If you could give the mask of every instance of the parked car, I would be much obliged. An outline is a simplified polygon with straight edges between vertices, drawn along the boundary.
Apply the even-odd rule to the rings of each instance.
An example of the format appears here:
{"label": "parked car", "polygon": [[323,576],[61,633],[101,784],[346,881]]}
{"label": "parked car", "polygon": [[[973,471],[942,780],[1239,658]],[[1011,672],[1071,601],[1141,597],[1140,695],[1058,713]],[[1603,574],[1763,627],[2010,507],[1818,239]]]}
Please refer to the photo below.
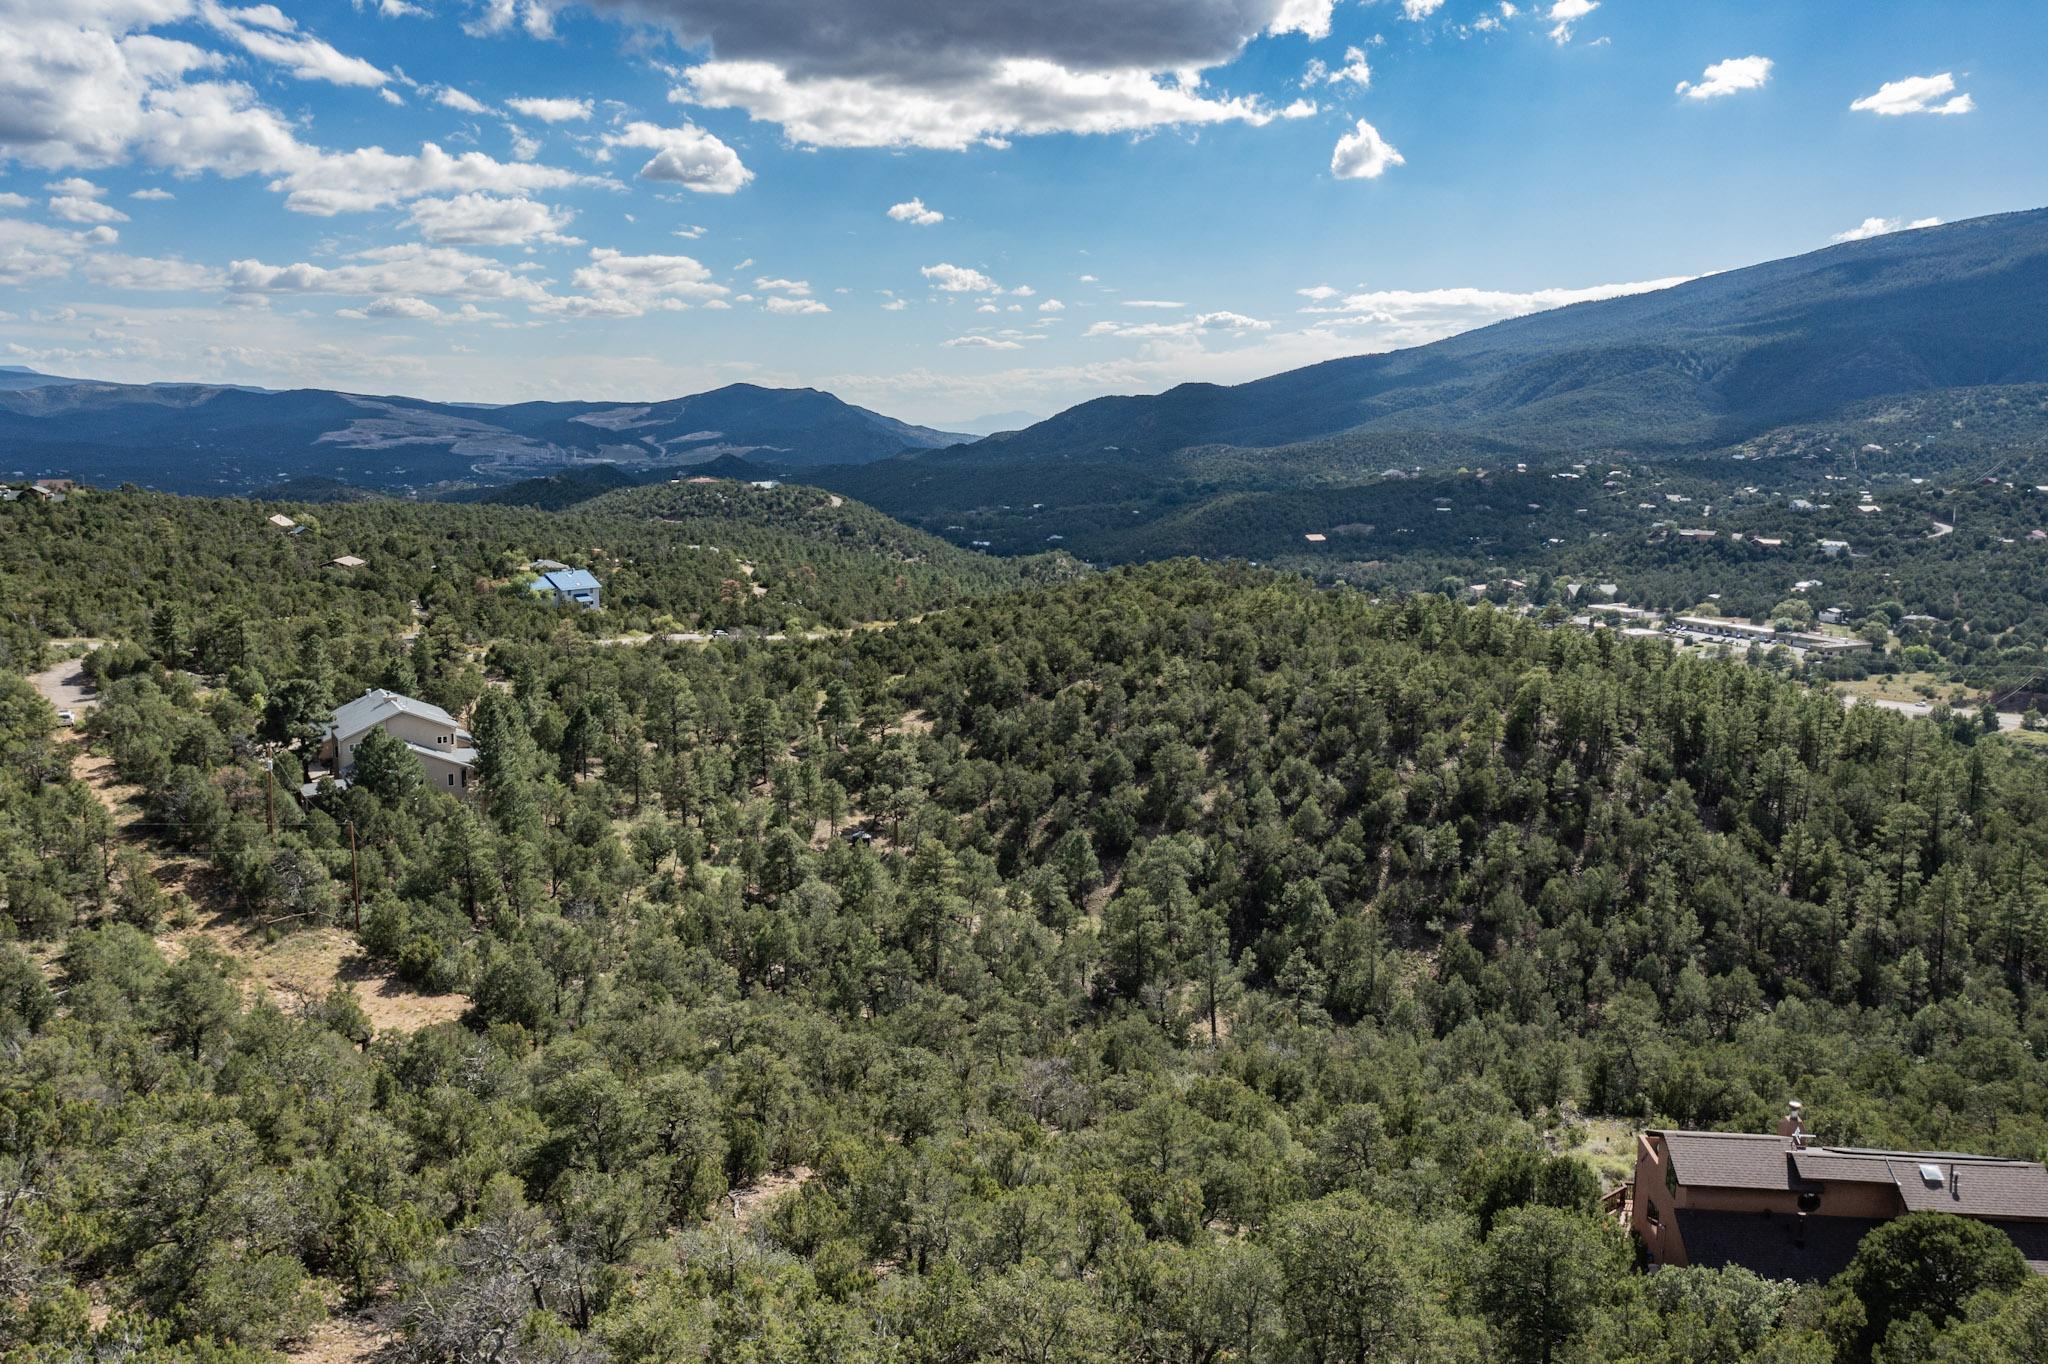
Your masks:
{"label": "parked car", "polygon": [[76,724],[76,714],[71,709],[57,711],[57,717],[60,723],[66,726],[72,726]]}

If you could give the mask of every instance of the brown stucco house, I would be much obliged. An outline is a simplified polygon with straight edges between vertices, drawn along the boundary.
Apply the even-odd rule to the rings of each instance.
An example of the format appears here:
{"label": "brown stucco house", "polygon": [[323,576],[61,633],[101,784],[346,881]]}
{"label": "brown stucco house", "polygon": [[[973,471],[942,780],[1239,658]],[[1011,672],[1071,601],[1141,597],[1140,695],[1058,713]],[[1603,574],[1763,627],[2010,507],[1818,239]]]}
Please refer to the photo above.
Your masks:
{"label": "brown stucco house", "polygon": [[2048,1168],[2037,1162],[1944,1152],[1915,1152],[1820,1145],[1804,1133],[1796,1108],[1774,1135],[1653,1129],[1638,1138],[1635,1177],[1627,1198],[1628,1219],[1651,1267],[1741,1265],[1767,1277],[1811,1281],[1829,1279],[1847,1266],[1864,1234],[1885,1221],[1909,1212],[1933,1211],[1974,1218],[2004,1229],[2038,1273],[2048,1274]]}

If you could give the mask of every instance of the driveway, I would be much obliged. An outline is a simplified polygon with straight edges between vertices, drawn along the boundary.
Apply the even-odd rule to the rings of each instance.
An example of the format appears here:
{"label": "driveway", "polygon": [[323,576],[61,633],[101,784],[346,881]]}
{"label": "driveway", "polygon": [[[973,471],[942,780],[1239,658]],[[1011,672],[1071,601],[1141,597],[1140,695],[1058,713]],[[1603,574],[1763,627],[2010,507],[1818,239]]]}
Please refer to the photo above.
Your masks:
{"label": "driveway", "polygon": [[96,704],[97,694],[79,659],[61,662],[29,677],[31,684],[56,710],[71,711],[81,718]]}

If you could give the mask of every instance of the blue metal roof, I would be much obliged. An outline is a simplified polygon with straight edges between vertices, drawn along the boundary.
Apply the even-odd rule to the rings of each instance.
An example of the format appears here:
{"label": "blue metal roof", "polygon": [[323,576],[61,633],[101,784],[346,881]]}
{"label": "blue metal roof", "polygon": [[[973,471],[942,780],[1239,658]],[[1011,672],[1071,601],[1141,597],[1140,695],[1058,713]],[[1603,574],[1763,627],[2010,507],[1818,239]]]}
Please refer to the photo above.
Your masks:
{"label": "blue metal roof", "polygon": [[600,589],[599,580],[588,571],[581,569],[563,569],[542,574],[531,586],[532,591],[552,591],[560,593],[593,592]]}

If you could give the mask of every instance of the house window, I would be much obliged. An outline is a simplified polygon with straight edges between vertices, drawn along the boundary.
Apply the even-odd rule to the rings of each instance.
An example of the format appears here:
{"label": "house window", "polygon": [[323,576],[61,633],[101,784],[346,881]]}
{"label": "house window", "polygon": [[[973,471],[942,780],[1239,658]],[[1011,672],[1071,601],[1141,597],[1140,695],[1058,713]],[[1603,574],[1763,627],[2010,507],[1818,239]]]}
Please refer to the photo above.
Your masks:
{"label": "house window", "polygon": [[448,776],[448,785],[452,787],[455,781],[455,775],[451,772]]}
{"label": "house window", "polygon": [[1647,1202],[1645,1206],[1646,1212],[1646,1220],[1653,1229],[1661,1231],[1661,1220],[1654,1202]]}

